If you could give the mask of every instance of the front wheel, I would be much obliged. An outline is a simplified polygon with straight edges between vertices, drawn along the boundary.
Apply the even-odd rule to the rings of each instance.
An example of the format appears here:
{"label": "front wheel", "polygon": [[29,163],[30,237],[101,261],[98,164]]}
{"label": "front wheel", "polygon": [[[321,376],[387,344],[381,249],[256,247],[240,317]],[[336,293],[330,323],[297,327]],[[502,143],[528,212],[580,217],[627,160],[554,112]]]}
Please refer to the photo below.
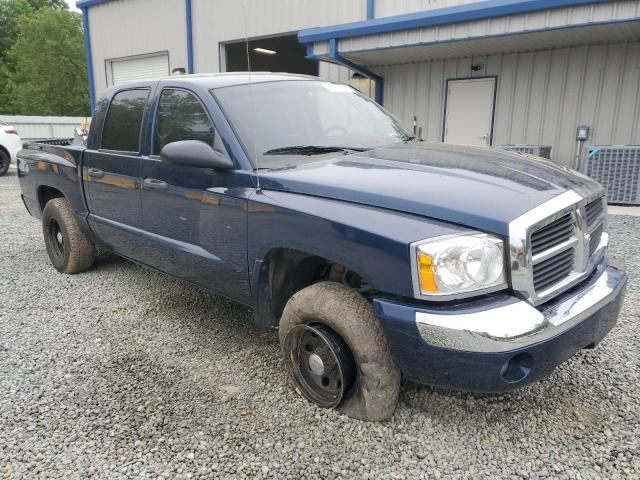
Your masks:
{"label": "front wheel", "polygon": [[393,414],[398,400],[400,381],[400,373],[393,360],[386,338],[369,302],[353,289],[334,282],[322,282],[308,287],[295,294],[286,305],[279,326],[279,338],[286,369],[296,387],[304,397],[322,408],[335,408],[353,418],[372,421],[384,420]]}
{"label": "front wheel", "polygon": [[54,267],[60,272],[72,274],[87,270],[93,265],[95,257],[95,248],[92,242],[82,230],[75,217],[71,206],[65,198],[54,198],[47,203],[43,212],[43,233],[47,252]]}

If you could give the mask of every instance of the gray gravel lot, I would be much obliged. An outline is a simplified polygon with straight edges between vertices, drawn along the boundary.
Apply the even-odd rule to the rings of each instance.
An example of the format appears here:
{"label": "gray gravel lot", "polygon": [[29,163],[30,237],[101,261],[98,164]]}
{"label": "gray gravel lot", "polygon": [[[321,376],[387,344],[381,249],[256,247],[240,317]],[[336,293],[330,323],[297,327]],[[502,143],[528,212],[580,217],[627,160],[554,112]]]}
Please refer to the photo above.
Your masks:
{"label": "gray gravel lot", "polygon": [[638,244],[640,217],[614,216],[610,222],[614,254],[625,258],[631,279],[619,324],[596,350],[580,353],[539,384],[509,394],[485,396],[459,393],[408,384],[403,387],[400,404],[392,420],[379,424],[362,423],[312,406],[292,390],[281,368],[276,332],[252,327],[249,310],[176,280],[114,257],[103,258],[90,272],[74,276],[60,275],[49,265],[38,222],[29,217],[21,203],[15,169],[0,181],[0,478],[144,477],[183,478],[208,477],[355,478],[640,478],[640,336],[638,332],[640,300]]}

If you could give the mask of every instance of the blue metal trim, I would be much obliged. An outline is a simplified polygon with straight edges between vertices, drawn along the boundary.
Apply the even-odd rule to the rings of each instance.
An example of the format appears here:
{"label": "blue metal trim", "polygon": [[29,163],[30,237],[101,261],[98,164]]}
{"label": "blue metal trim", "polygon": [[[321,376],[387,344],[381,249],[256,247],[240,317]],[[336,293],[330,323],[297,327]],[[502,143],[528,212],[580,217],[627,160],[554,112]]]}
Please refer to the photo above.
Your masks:
{"label": "blue metal trim", "polygon": [[335,59],[336,59],[338,54],[337,45],[337,38],[333,38],[329,40],[329,57]]}
{"label": "blue metal trim", "polygon": [[375,0],[367,0],[366,7],[366,18],[370,20],[371,19],[375,18]]}
{"label": "blue metal trim", "polygon": [[104,3],[106,3],[113,0],[78,0],[76,3],[76,7],[80,9],[82,9],[98,5]]}
{"label": "blue metal trim", "polygon": [[300,31],[297,37],[301,43],[320,41],[384,33],[470,21],[479,20],[502,16],[534,12],[544,10],[598,3],[606,3],[607,0],[489,0],[485,1],[388,17],[370,19],[365,21],[309,29]]}
{"label": "blue metal trim", "polygon": [[185,0],[186,18],[186,31],[187,53],[187,70],[189,74],[194,74],[193,49],[193,44],[192,21],[192,0]]}
{"label": "blue metal trim", "polygon": [[313,44],[309,43],[311,44],[306,44],[306,57],[304,58],[311,59],[312,59],[314,55],[313,50],[314,52],[314,48]]}
{"label": "blue metal trim", "polygon": [[340,55],[338,51],[338,43],[337,39],[329,39],[329,61],[346,67],[354,71],[375,81],[375,90],[374,94],[376,102],[382,105],[383,101],[383,87],[384,79],[379,75],[363,67],[356,64]]}
{"label": "blue metal trim", "polygon": [[95,89],[93,73],[93,67],[89,23],[88,10],[86,7],[82,9],[83,26],[84,34],[84,41],[86,62],[89,98],[90,102],[90,110],[92,116],[95,108]]}

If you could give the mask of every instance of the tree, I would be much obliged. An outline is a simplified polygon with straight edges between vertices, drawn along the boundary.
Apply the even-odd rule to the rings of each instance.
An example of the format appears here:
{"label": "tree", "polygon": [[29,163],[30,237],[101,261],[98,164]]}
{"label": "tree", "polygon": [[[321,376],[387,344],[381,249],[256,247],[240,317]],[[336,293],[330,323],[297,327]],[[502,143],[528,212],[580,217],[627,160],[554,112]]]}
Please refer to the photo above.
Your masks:
{"label": "tree", "polygon": [[67,10],[67,3],[63,0],[26,0],[29,5],[35,10],[37,10],[44,7],[48,7],[59,10]]}
{"label": "tree", "polygon": [[19,17],[16,28],[17,38],[6,54],[7,63],[13,67],[7,74],[6,92],[4,100],[7,105],[0,105],[1,111],[17,114],[44,115],[87,115],[89,111],[83,36],[80,15],[57,7],[58,1],[41,1],[31,0],[32,4],[43,3],[48,4],[31,13]]}
{"label": "tree", "polygon": [[66,10],[67,6],[63,0],[0,0],[0,61],[4,60],[8,50],[15,41],[17,36],[17,22],[21,16],[32,14],[37,10],[44,7],[49,7],[58,10]]}

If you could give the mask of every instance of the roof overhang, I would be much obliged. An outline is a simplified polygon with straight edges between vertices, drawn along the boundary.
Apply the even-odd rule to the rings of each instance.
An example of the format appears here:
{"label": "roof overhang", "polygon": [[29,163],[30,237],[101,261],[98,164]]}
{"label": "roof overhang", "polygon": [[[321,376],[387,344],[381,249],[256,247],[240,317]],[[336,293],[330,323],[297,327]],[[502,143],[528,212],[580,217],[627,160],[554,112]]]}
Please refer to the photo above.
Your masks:
{"label": "roof overhang", "polygon": [[578,45],[640,40],[640,0],[628,1],[589,1],[583,0],[539,1],[490,0],[451,7],[330,27],[306,30],[299,32],[299,40],[307,45],[309,57],[347,65],[346,61],[362,68],[435,59],[538,50]]}
{"label": "roof overhang", "polygon": [[488,19],[503,16],[532,13],[540,11],[601,3],[605,3],[609,0],[487,0],[449,7],[374,19],[326,27],[312,28],[299,32],[299,41],[304,44],[321,41],[387,33],[465,22]]}
{"label": "roof overhang", "polygon": [[[363,67],[370,67],[442,59],[481,56],[505,53],[535,51],[582,45],[612,43],[628,41],[640,41],[640,20],[625,22],[616,22],[614,29],[612,23],[569,28],[548,29],[517,34],[507,34],[442,42],[429,42],[384,48],[375,48],[356,50],[340,50],[340,56]],[[330,57],[321,55],[317,58],[331,61]]]}

